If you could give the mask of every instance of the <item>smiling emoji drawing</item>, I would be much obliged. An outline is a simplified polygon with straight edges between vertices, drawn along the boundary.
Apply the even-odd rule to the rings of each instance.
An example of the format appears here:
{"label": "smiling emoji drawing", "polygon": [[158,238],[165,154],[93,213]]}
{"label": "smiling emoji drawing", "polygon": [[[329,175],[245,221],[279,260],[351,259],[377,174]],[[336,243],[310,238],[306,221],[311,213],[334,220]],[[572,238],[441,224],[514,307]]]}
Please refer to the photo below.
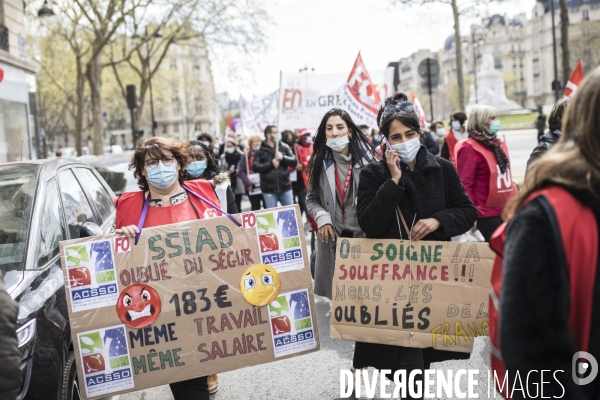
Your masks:
{"label": "smiling emoji drawing", "polygon": [[121,321],[130,328],[141,328],[149,326],[156,321],[161,311],[161,301],[159,296],[155,289],[147,285],[141,284],[136,284],[128,287],[122,291],[117,301],[117,313]]}
{"label": "smiling emoji drawing", "polygon": [[278,296],[280,289],[280,276],[274,268],[265,264],[254,264],[247,269],[242,275],[240,282],[240,289],[243,297],[251,304],[257,306],[264,306],[269,304]]}

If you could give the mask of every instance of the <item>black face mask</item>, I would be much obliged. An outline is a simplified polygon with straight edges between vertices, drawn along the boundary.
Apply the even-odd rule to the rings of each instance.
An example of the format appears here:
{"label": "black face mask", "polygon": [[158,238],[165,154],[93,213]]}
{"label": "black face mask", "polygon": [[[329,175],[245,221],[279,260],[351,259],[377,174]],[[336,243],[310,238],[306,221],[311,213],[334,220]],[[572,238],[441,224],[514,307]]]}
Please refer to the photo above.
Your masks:
{"label": "black face mask", "polygon": [[284,141],[284,144],[285,142],[288,146],[292,147],[293,146],[295,142],[292,140],[288,141]]}

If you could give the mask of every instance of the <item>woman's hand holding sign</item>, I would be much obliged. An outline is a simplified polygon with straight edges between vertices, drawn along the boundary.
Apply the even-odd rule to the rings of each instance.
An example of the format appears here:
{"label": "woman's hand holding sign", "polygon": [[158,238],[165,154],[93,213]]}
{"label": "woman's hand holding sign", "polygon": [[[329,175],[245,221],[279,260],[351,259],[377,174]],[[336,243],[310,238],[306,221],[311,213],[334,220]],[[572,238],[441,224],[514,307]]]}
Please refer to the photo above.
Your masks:
{"label": "woman's hand holding sign", "polygon": [[435,218],[429,218],[427,219],[419,220],[415,225],[411,231],[411,240],[417,241],[420,240],[430,233],[431,233],[438,229],[441,225],[440,221]]}
{"label": "woman's hand holding sign", "polygon": [[124,235],[132,238],[136,236],[136,234],[140,232],[138,227],[135,225],[128,225],[130,226],[125,226],[119,229],[115,229],[115,233]]}

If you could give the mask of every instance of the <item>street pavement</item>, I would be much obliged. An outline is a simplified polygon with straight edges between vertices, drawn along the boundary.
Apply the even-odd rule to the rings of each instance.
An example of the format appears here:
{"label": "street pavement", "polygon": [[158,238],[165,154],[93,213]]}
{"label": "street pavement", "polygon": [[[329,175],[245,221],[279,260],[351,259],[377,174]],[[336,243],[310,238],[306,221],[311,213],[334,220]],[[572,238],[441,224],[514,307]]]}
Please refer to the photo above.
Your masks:
{"label": "street pavement", "polygon": [[[236,370],[219,374],[220,388],[216,395],[210,396],[212,400],[263,400],[340,399],[340,370],[349,370],[351,365],[353,342],[329,339],[330,300],[315,295],[321,349],[317,352],[294,358]],[[432,369],[449,370],[470,369],[479,371],[476,393],[479,399],[501,398],[498,394],[488,395],[488,380],[490,346],[488,337],[475,338],[473,353],[469,360],[458,360],[432,364]],[[522,182],[525,172],[526,163],[532,150],[537,143],[537,132],[532,129],[513,131],[505,131],[501,133],[508,146],[513,168],[513,180],[518,183]],[[112,400],[168,400],[173,398],[168,385],[114,396]],[[242,208],[245,211],[250,209],[250,202],[244,201]],[[466,379],[461,379],[461,389],[466,392]],[[306,241],[310,247],[309,235]],[[379,386],[375,393],[379,393]]]}

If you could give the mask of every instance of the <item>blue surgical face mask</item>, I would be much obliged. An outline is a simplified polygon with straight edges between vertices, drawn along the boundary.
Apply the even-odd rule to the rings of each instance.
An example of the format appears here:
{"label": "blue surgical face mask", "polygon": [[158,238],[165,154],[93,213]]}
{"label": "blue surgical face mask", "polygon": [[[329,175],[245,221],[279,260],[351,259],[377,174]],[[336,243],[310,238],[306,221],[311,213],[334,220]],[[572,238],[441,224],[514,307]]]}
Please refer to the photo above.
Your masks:
{"label": "blue surgical face mask", "polygon": [[500,129],[501,125],[499,120],[498,119],[491,121],[490,126],[489,131],[488,131],[490,135],[496,135]]}
{"label": "blue surgical face mask", "polygon": [[411,163],[415,158],[420,147],[420,142],[419,138],[415,138],[406,142],[401,143],[390,146],[400,155],[401,161],[407,164]]}
{"label": "blue surgical face mask", "polygon": [[272,140],[275,142],[281,142],[282,138],[282,136],[281,132],[278,132],[276,136],[273,136],[272,134]]}
{"label": "blue surgical face mask", "polygon": [[147,168],[147,178],[150,183],[154,186],[160,189],[165,189],[169,187],[174,183],[178,176],[177,166],[177,162],[174,160],[172,164],[168,166],[164,165],[161,160],[156,167],[152,168]]}
{"label": "blue surgical face mask", "polygon": [[343,151],[349,143],[349,139],[347,135],[339,138],[333,139],[335,138],[327,138],[326,143],[326,145],[332,149],[334,151],[339,153]]}
{"label": "blue surgical face mask", "polygon": [[193,178],[199,178],[205,171],[207,167],[206,160],[201,160],[203,161],[195,161],[190,163],[187,167],[187,171],[189,175]]}
{"label": "blue surgical face mask", "polygon": [[452,129],[455,131],[459,131],[461,127],[461,123],[458,121],[452,121]]}
{"label": "blue surgical face mask", "polygon": [[436,131],[437,136],[439,137],[443,137],[445,134],[446,133],[444,128],[438,128]]}
{"label": "blue surgical face mask", "polygon": [[234,148],[226,148],[226,153],[231,154],[234,152]]}

